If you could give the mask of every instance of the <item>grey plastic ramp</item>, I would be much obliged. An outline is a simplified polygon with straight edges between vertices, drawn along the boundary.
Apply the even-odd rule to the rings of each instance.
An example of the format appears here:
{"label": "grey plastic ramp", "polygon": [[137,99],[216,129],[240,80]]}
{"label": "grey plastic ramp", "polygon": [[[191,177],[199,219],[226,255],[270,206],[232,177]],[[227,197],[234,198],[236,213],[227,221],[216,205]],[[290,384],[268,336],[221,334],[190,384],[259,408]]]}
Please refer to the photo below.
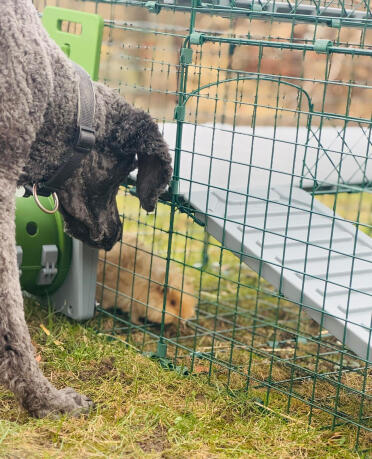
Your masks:
{"label": "grey plastic ramp", "polygon": [[309,315],[359,356],[372,362],[372,339],[371,335],[372,301],[372,239],[338,216],[306,192],[296,187],[277,186],[272,188],[252,188],[247,196],[246,190],[229,192],[215,189],[195,191],[188,195],[191,204],[197,211],[197,218],[206,223],[206,230],[230,250],[239,254],[243,253],[242,260],[278,289],[289,300],[303,304]]}

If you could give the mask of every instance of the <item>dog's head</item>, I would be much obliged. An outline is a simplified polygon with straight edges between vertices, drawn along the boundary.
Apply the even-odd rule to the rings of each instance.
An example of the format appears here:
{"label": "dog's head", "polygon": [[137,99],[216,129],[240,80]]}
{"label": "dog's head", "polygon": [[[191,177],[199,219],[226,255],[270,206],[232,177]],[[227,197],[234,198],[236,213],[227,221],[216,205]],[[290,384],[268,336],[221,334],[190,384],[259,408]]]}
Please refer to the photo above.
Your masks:
{"label": "dog's head", "polygon": [[92,246],[109,250],[121,238],[122,226],[117,207],[116,198],[119,187],[125,180],[130,172],[138,165],[137,184],[137,193],[142,207],[148,211],[153,211],[158,198],[169,182],[172,173],[171,160],[168,149],[159,132],[157,130],[156,141],[151,143],[151,148],[134,150],[102,152],[93,151],[83,160],[80,167],[66,183],[64,189],[58,192],[60,203],[60,210],[64,217],[66,231],[74,237]]}

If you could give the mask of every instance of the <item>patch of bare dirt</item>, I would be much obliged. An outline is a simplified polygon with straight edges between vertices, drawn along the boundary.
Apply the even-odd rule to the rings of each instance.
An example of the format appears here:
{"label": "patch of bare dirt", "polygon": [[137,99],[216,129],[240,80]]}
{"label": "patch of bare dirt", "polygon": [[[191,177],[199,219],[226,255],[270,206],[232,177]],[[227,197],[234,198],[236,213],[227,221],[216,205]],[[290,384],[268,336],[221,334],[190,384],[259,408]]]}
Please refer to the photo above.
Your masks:
{"label": "patch of bare dirt", "polygon": [[167,449],[170,446],[167,437],[167,432],[164,426],[158,424],[148,437],[137,443],[145,453],[156,452],[160,453]]}

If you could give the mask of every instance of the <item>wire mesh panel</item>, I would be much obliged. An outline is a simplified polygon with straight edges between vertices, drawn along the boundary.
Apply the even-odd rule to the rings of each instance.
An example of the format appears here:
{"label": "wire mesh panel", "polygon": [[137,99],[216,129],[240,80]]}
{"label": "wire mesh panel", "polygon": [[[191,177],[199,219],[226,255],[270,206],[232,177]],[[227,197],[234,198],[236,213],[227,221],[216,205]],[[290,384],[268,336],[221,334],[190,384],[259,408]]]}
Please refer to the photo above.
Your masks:
{"label": "wire mesh panel", "polygon": [[[139,1],[91,2],[61,0],[52,4],[99,13],[106,19],[100,78],[131,102],[149,111],[158,121],[174,157],[174,177],[169,191],[152,216],[140,211],[135,194],[135,175],[122,189],[117,199],[124,225],[123,238],[110,254],[100,253],[97,289],[97,328],[159,358],[163,365],[178,371],[204,375],[214,384],[223,385],[233,394],[247,392],[255,403],[281,413],[289,413],[317,426],[348,426],[357,446],[366,448],[371,431],[372,291],[371,187],[372,171],[371,118],[372,30],[371,10],[366,2],[257,2],[248,0],[204,2],[183,0],[144,3]],[[40,10],[53,2],[34,1]]]}

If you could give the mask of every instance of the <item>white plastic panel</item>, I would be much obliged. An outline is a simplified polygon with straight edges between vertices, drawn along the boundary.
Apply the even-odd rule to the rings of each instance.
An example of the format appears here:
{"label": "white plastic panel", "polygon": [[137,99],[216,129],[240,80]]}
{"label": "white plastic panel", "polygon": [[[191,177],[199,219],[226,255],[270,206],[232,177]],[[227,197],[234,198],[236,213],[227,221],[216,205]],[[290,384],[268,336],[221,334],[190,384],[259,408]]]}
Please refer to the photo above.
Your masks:
{"label": "white plastic panel", "polygon": [[70,269],[65,281],[55,294],[52,295],[52,301],[56,310],[65,314],[75,320],[86,320],[92,318],[94,314],[95,306],[96,277],[98,254],[98,250],[90,247],[73,238],[72,260]]}
{"label": "white plastic panel", "polygon": [[[336,127],[326,126],[321,129],[315,128],[309,131],[305,126],[296,127],[276,126],[258,126],[254,128],[247,126],[233,126],[225,124],[207,125],[196,125],[184,123],[182,139],[180,171],[180,191],[185,197],[194,190],[207,190],[210,185],[224,189],[237,190],[248,187],[260,187],[268,189],[278,185],[299,186],[302,177],[302,188],[313,187],[314,181],[319,185],[336,186],[365,183],[372,180],[372,146],[369,132],[359,127]],[[177,127],[176,123],[166,123],[162,126],[165,139],[170,146],[175,145]]]}

